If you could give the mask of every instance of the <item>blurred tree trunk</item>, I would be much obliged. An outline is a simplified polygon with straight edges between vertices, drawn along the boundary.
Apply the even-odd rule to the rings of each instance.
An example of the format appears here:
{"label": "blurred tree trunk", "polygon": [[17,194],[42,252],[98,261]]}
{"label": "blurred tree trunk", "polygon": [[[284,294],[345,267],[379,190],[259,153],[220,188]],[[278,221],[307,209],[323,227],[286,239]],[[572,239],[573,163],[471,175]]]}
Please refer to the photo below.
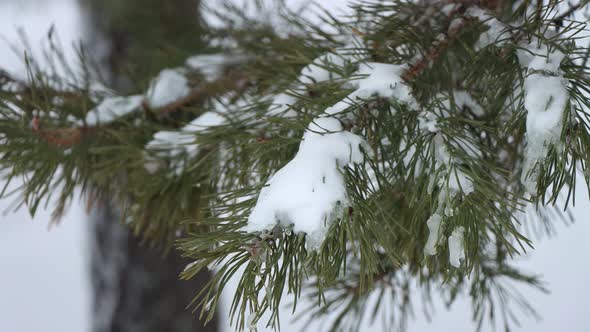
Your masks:
{"label": "blurred tree trunk", "polygon": [[[106,202],[97,203],[92,216],[93,228],[92,233],[93,243],[91,255],[91,274],[94,297],[93,332],[176,332],[217,331],[217,321],[212,321],[205,327],[187,306],[195,293],[209,278],[209,274],[203,274],[190,281],[182,281],[177,278],[188,262],[173,251],[164,257],[161,250],[153,249],[141,243],[120,221],[116,207]],[[180,65],[189,54],[199,53],[202,49],[200,38],[201,27],[198,12],[198,0],[82,0],[89,23],[90,44],[94,47],[93,52],[107,74],[112,87],[122,93],[133,91],[157,74],[160,69]]]}

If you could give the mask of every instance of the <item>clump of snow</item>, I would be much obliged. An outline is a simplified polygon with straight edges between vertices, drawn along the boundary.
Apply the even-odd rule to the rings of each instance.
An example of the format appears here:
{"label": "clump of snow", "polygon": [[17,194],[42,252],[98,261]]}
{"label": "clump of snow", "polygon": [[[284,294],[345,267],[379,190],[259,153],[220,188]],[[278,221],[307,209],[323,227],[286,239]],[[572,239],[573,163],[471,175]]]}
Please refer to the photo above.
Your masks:
{"label": "clump of snow", "polygon": [[457,268],[461,266],[461,261],[465,261],[464,238],[464,231],[465,231],[464,227],[457,227],[448,238],[449,256],[449,261],[451,265]]}
{"label": "clump of snow", "polygon": [[312,84],[340,78],[340,76],[332,69],[345,67],[346,63],[350,61],[349,56],[333,53],[326,53],[313,60],[311,64],[303,68],[298,81],[303,84]]}
{"label": "clump of snow", "polygon": [[281,93],[273,97],[268,113],[267,112],[268,116],[281,116],[286,118],[290,118],[296,115],[295,111],[291,107],[297,102],[297,98],[292,95],[285,93]]}
{"label": "clump of snow", "polygon": [[187,78],[177,69],[164,69],[159,74],[151,83],[146,95],[146,101],[150,108],[160,108],[178,100],[188,95],[190,91]]}
{"label": "clump of snow", "polygon": [[465,174],[456,168],[454,168],[450,175],[448,180],[448,184],[449,192],[456,194],[461,192],[465,195],[471,194],[474,190],[474,186],[470,177]]}
{"label": "clump of snow", "polygon": [[157,155],[172,157],[176,157],[183,151],[195,150],[188,145],[194,142],[195,136],[184,127],[178,131],[160,131],[155,133],[153,140],[146,145],[146,149],[152,151]]}
{"label": "clump of snow", "polygon": [[[487,26],[489,30],[482,32],[478,40],[475,45],[475,50],[478,51],[486,47],[503,41],[502,35],[508,32],[507,28],[504,24],[494,17],[482,9],[477,7],[471,7],[467,9],[465,14],[468,16],[476,17]],[[503,38],[507,40],[509,38]]]}
{"label": "clump of snow", "polygon": [[456,161],[449,152],[441,133],[437,133],[434,137],[432,142],[435,156],[435,168],[441,170],[440,174],[436,174],[437,178],[432,180],[429,190],[434,188],[435,181],[439,188],[438,203],[437,213],[443,216],[454,216],[454,211],[451,202],[453,198],[460,194],[467,196],[475,190],[472,178],[459,169]]}
{"label": "clump of snow", "polygon": [[187,59],[186,62],[187,67],[200,72],[204,76],[207,81],[214,81],[218,79],[222,76],[224,67],[231,65],[238,64],[246,61],[248,57],[244,55],[234,54],[209,54],[192,56]]}
{"label": "clump of snow", "polygon": [[563,114],[569,98],[566,80],[559,69],[560,64],[565,55],[557,50],[550,51],[546,46],[529,45],[528,49],[519,51],[518,56],[521,66],[528,69],[528,73],[524,83],[524,106],[527,111],[526,128],[526,144],[521,182],[529,194],[535,194],[537,190],[537,182],[540,170],[539,165],[545,158],[551,145],[559,144],[563,123]]}
{"label": "clump of snow", "polygon": [[227,121],[223,114],[226,110],[222,103],[215,101],[211,106],[213,110],[204,113],[177,131],[160,131],[155,133],[153,139],[146,144],[146,152],[144,166],[148,172],[154,173],[160,169],[161,163],[158,162],[159,158],[168,158],[176,163],[175,174],[181,174],[183,167],[183,163],[179,161],[179,157],[184,153],[189,159],[196,156],[198,152],[198,145],[195,141],[195,134],[213,127],[222,125]]}
{"label": "clump of snow", "polygon": [[442,13],[447,16],[449,16],[450,15],[452,11],[456,9],[457,5],[453,3],[450,3],[446,4],[440,8],[441,13]]}
{"label": "clump of snow", "polygon": [[88,87],[89,96],[91,100],[98,103],[100,101],[108,97],[112,97],[116,95],[116,93],[111,89],[107,87],[102,83],[98,81],[91,81]]}
{"label": "clump of snow", "polygon": [[87,113],[84,121],[78,121],[78,125],[96,126],[99,124],[106,124],[140,109],[143,101],[143,96],[139,95],[132,95],[134,96],[120,97],[108,97],[103,99],[101,103]]}
{"label": "clump of snow", "polygon": [[345,131],[338,120],[330,117],[318,117],[311,123],[305,133],[298,152],[292,160],[268,180],[266,187],[262,189],[257,202],[250,216],[245,230],[251,232],[274,228],[277,222],[284,226],[293,225],[294,232],[302,232],[307,234],[307,246],[312,249],[318,249],[322,242],[330,223],[342,212],[348,201],[346,193],[346,188],[342,171],[349,164],[362,162],[363,158],[360,147],[366,144],[361,137]]}
{"label": "clump of snow", "polygon": [[437,251],[436,247],[439,241],[440,235],[440,228],[442,220],[442,216],[437,213],[432,214],[427,221],[427,225],[429,230],[429,235],[426,243],[424,249],[424,254],[428,256],[435,255]]}
{"label": "clump of snow", "polygon": [[448,31],[455,31],[465,24],[465,19],[462,17],[456,17],[451,21],[447,30]]}
{"label": "clump of snow", "polygon": [[475,190],[473,180],[458,167],[460,161],[453,157],[449,150],[449,146],[465,151],[469,157],[476,158],[481,157],[481,151],[467,139],[460,137],[446,137],[441,130],[439,121],[450,116],[452,110],[460,111],[467,106],[475,116],[483,116],[483,109],[466,91],[453,92],[452,98],[442,95],[437,96],[435,107],[422,115],[419,124],[419,128],[426,133],[434,133],[432,140],[432,146],[435,162],[434,168],[440,171],[433,176],[429,188],[430,192],[437,184],[439,189],[437,210],[433,213],[427,221],[429,235],[424,250],[424,255],[436,255],[440,237],[440,229],[445,217],[454,216],[454,211],[451,202],[458,194],[468,195]]}
{"label": "clump of snow", "polygon": [[443,94],[437,94],[436,99],[439,104],[431,110],[424,112],[419,119],[419,125],[421,129],[427,132],[436,133],[440,131],[439,119],[449,118],[451,110],[461,111],[467,106],[475,116],[480,117],[484,115],[484,111],[480,104],[466,91],[462,90],[455,90],[452,94],[452,98]]}
{"label": "clump of snow", "polygon": [[356,75],[362,77],[350,83],[357,88],[344,99],[325,110],[325,114],[335,115],[344,111],[354,102],[359,99],[364,100],[377,96],[390,100],[408,104],[414,106],[416,102],[411,94],[410,87],[404,83],[401,76],[408,66],[403,65],[398,65],[378,63],[365,63],[360,65]]}
{"label": "clump of snow", "polygon": [[474,114],[476,116],[480,117],[484,115],[484,111],[482,107],[467,91],[461,90],[455,90],[453,93],[454,103],[460,108],[468,107]]}
{"label": "clump of snow", "polygon": [[353,60],[351,55],[340,54],[344,52],[337,52],[335,53],[327,53],[320,56],[315,59],[308,65],[302,69],[297,80],[298,83],[292,87],[292,93],[285,92],[276,95],[273,99],[270,107],[268,111],[268,116],[279,116],[288,118],[296,116],[296,112],[290,107],[297,102],[297,98],[293,95],[300,91],[304,91],[310,85],[340,78],[342,77],[335,70],[344,70],[347,64]]}
{"label": "clump of snow", "polygon": [[370,62],[359,65],[358,75],[368,75],[366,78],[358,80],[358,90],[355,91],[355,96],[360,98],[367,99],[375,95],[392,100],[395,100],[404,103],[413,103],[414,99],[411,93],[409,86],[402,81],[401,76],[407,69],[407,65],[398,65]]}
{"label": "clump of snow", "polygon": [[[345,98],[327,109],[308,126],[297,154],[294,159],[277,172],[267,183],[267,187],[262,189],[257,202],[248,220],[245,231],[256,232],[273,228],[277,223],[284,226],[293,225],[294,232],[302,232],[306,234],[308,247],[314,249],[319,248],[324,239],[329,225],[344,209],[348,203],[345,184],[342,172],[343,168],[352,163],[360,163],[363,159],[360,146],[362,145],[370,152],[366,142],[359,136],[344,131],[339,121],[332,117],[342,112],[358,99],[364,100],[374,97],[379,97],[398,102],[416,105],[410,89],[400,78],[407,66],[378,63],[362,63],[356,73],[359,78],[349,83],[356,89]],[[332,79],[338,76],[322,65],[336,65],[342,67],[350,60],[347,56],[329,53],[313,61],[311,65],[303,69],[299,81],[303,84],[310,84]],[[288,111],[288,106],[296,101],[287,94],[283,94],[275,97],[270,114]]]}
{"label": "clump of snow", "polygon": [[[61,114],[56,111],[34,110],[33,110],[32,114],[33,113],[34,117],[32,121],[32,122],[36,121],[35,118],[42,118],[46,117],[50,119],[58,120],[63,117],[63,114]],[[76,117],[70,114],[69,114],[65,117],[68,122],[73,123],[77,121]],[[34,124],[30,128],[37,129],[39,128],[34,128],[35,126]]]}
{"label": "clump of snow", "polygon": [[542,70],[555,73],[559,71],[561,63],[565,56],[562,52],[556,49],[550,51],[546,45],[538,45],[536,40],[528,44],[517,50],[517,56],[521,67],[536,70]]}
{"label": "clump of snow", "polygon": [[210,111],[206,112],[194,120],[189,123],[185,128],[186,130],[190,130],[194,132],[199,132],[213,127],[222,125],[226,122],[226,118],[222,114],[226,112],[219,112],[220,108],[213,106],[214,111]]}

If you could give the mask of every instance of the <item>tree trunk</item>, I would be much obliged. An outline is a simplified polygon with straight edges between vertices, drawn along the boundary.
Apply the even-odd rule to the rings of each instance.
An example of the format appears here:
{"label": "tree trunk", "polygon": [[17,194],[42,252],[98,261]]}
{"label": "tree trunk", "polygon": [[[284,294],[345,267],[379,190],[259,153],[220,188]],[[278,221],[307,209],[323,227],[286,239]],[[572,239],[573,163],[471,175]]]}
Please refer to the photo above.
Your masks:
{"label": "tree trunk", "polygon": [[[204,273],[190,281],[179,281],[179,274],[189,262],[173,251],[164,256],[161,250],[153,249],[141,243],[120,221],[116,206],[99,201],[92,213],[92,231],[91,274],[94,299],[93,332],[175,332],[218,331],[215,319],[205,327],[188,306],[193,296],[210,279],[208,273]],[[133,91],[137,82],[144,82],[155,75],[162,68],[179,66],[187,55],[197,53],[201,48],[199,37],[201,29],[198,18],[198,0],[163,1],[159,0],[82,0],[87,10],[91,44],[95,47],[94,54],[100,54],[97,59],[109,76],[112,87],[123,93]],[[108,51],[104,52],[105,43]]]}
{"label": "tree trunk", "polygon": [[177,277],[188,262],[173,252],[164,257],[161,251],[141,245],[136,237],[132,235],[126,227],[120,223],[114,206],[102,206],[94,209],[92,216],[92,265],[91,274],[94,297],[93,332],[184,332],[203,331],[212,332],[217,330],[216,321],[211,322],[205,327],[187,307],[196,291],[206,282],[209,276],[205,273],[189,281],[182,281]]}

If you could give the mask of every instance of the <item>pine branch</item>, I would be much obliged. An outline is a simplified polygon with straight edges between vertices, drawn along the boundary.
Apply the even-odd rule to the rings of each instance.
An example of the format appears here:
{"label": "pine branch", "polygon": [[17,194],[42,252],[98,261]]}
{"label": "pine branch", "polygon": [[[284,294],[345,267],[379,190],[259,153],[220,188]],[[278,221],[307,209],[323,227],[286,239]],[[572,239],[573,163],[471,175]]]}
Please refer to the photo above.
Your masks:
{"label": "pine branch", "polygon": [[154,110],[150,110],[148,105],[144,102],[144,108],[157,114],[163,115],[177,111],[184,107],[202,104],[205,100],[231,92],[242,93],[246,88],[252,84],[252,80],[244,74],[234,73],[233,74],[223,77],[212,82],[207,82],[194,89],[190,94],[174,102]]}
{"label": "pine branch", "polygon": [[[207,100],[230,92],[240,94],[252,84],[242,74],[232,74],[211,82],[206,82],[200,85],[189,94],[167,105],[154,109],[150,109],[145,99],[142,104],[143,108],[148,112],[160,115],[164,115],[178,111],[183,108],[201,104]],[[39,117],[33,117],[31,124],[31,129],[43,140],[48,144],[63,147],[69,147],[78,144],[82,139],[99,132],[104,129],[100,127],[58,128],[48,129],[42,128]],[[79,96],[73,93],[65,93],[74,96]]]}
{"label": "pine branch", "polygon": [[582,8],[586,5],[588,4],[588,0],[583,0],[573,4],[569,1],[568,4],[569,8],[565,11],[552,19],[553,23],[558,24],[556,25],[562,26],[563,25],[563,21],[565,20],[574,14],[577,10]]}
{"label": "pine branch", "polygon": [[46,129],[41,128],[39,122],[39,118],[35,117],[32,121],[31,129],[35,133],[43,140],[47,143],[51,145],[67,148],[77,144],[84,138],[100,130],[100,128],[68,128]]}
{"label": "pine branch", "polygon": [[[428,66],[430,64],[444,54],[452,42],[462,34],[463,30],[469,23],[469,18],[462,17],[459,22],[450,26],[447,32],[441,40],[437,40],[422,58],[409,67],[409,68],[401,77],[407,82],[411,81],[423,72]],[[465,7],[461,6],[457,6],[457,8],[452,11],[449,15],[452,19],[455,15],[464,13]]]}
{"label": "pine branch", "polygon": [[[196,263],[187,267],[181,277],[190,278],[200,270],[217,267],[218,273],[208,286],[199,291],[194,304],[202,307],[202,316],[212,318],[209,308],[219,300],[219,293],[231,277],[239,278],[231,319],[243,330],[249,312],[254,323],[270,311],[269,326],[278,326],[278,309],[287,291],[295,294],[295,302],[308,291],[313,298],[315,318],[337,309],[335,329],[355,328],[370,296],[385,296],[385,289],[396,290],[391,297],[382,297],[400,305],[395,313],[404,316],[410,311],[411,300],[408,286],[415,279],[426,288],[440,288],[450,304],[462,291],[468,291],[474,303],[474,319],[512,312],[511,302],[530,312],[527,302],[506,290],[506,281],[521,282],[537,287],[539,280],[508,266],[511,258],[525,252],[533,245],[516,214],[531,200],[540,206],[554,204],[565,190],[569,197],[563,199],[568,204],[580,168],[585,176],[585,185],[590,185],[588,49],[575,46],[573,37],[582,28],[574,23],[557,31],[550,13],[555,6],[541,7],[528,3],[514,10],[501,1],[436,1],[417,5],[405,2],[363,2],[346,21],[329,20],[337,33],[330,33],[296,18],[289,18],[297,29],[290,37],[281,36],[272,28],[244,15],[226,31],[217,32],[217,36],[231,36],[242,52],[253,56],[248,66],[190,90],[187,96],[152,110],[144,100],[142,113],[127,113],[109,125],[69,128],[69,116],[81,118],[93,103],[88,91],[76,88],[71,97],[44,83],[42,75],[31,79],[31,88],[15,94],[1,90],[0,122],[4,142],[1,169],[10,170],[11,177],[27,174],[29,179],[21,191],[33,211],[58,183],[66,188],[60,193],[60,203],[71,197],[75,185],[98,188],[95,195],[113,195],[121,202],[125,221],[136,233],[169,241],[180,239],[177,246]],[[344,198],[335,203],[318,248],[309,248],[309,231],[298,231],[287,212],[274,213],[268,219],[270,229],[244,228],[257,204],[257,196],[284,167],[295,167],[292,162],[303,148],[302,136],[343,137],[366,141],[353,163],[336,160],[337,172],[323,172],[311,192],[330,182],[325,175],[334,173],[342,181]],[[567,82],[567,105],[543,156],[536,161],[536,196],[528,199],[521,177],[531,139],[527,119],[536,109],[531,109],[530,85],[536,78],[561,88]],[[345,131],[315,133],[314,122],[342,125]],[[300,176],[293,176],[295,189],[307,174],[321,170],[323,165],[311,164]],[[64,96],[57,116],[52,96]],[[298,194],[289,191],[284,200],[298,202]],[[544,222],[551,224],[556,217],[543,211]],[[335,153],[333,150],[319,151],[316,160]],[[425,250],[433,233],[434,250]],[[360,39],[340,36],[350,31]],[[440,220],[435,232],[431,220]],[[64,175],[50,182],[64,168]]]}

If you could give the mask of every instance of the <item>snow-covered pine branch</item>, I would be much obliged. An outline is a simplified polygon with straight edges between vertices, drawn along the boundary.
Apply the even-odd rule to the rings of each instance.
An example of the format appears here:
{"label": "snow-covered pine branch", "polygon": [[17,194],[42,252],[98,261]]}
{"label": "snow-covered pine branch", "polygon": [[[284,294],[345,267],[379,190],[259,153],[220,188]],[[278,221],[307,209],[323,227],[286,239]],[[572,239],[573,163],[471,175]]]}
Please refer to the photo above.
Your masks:
{"label": "snow-covered pine branch", "polygon": [[[478,3],[468,2],[360,2],[346,18],[324,16],[322,27],[300,17],[280,17],[292,25],[279,31],[244,14],[226,27],[219,27],[208,40],[224,39],[224,44],[211,45],[222,53],[189,57],[181,67],[163,68],[128,96],[118,96],[91,80],[81,85],[59,84],[36,71],[27,80],[0,82],[1,166],[10,176],[28,179],[20,192],[32,211],[61,184],[60,203],[67,202],[78,185],[91,197],[115,196],[130,228],[152,240],[177,244],[186,256],[194,259],[181,276],[189,279],[205,268],[218,271],[212,283],[198,292],[194,305],[201,305],[203,317],[210,319],[219,294],[230,278],[239,278],[231,313],[239,329],[263,323],[269,312],[268,325],[278,327],[278,309],[287,293],[312,296],[314,318],[323,316],[328,307],[351,319],[334,321],[334,329],[351,327],[367,314],[362,309],[371,298],[399,304],[396,313],[408,313],[411,302],[408,285],[417,282],[428,289],[439,289],[453,301],[457,294],[468,293],[474,304],[474,318],[502,317],[523,299],[505,290],[505,280],[540,286],[539,280],[512,267],[510,258],[526,252],[533,244],[521,227],[521,212],[531,201],[541,207],[553,204],[564,192],[568,203],[577,182],[590,183],[590,146],[588,46],[578,46],[574,37],[585,29],[581,23],[565,24],[553,4],[538,8],[525,1]],[[231,7],[231,17],[240,13]]]}

